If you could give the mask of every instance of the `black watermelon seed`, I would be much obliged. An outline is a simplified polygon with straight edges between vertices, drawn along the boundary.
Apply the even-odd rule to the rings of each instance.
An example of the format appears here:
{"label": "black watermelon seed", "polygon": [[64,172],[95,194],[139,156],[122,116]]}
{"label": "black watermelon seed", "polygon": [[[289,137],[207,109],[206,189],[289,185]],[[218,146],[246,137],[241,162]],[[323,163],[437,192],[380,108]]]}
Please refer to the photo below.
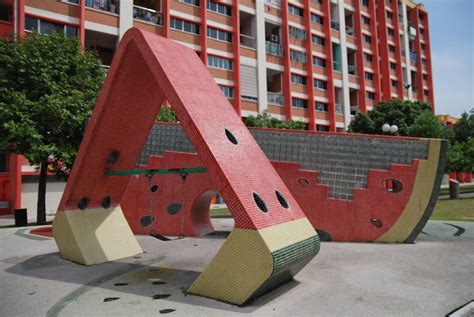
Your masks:
{"label": "black watermelon seed", "polygon": [[175,309],[164,309],[159,311],[161,314],[165,314],[170,313],[175,311]]}
{"label": "black watermelon seed", "polygon": [[106,298],[102,301],[107,302],[114,301],[119,299],[119,297],[108,297]]}

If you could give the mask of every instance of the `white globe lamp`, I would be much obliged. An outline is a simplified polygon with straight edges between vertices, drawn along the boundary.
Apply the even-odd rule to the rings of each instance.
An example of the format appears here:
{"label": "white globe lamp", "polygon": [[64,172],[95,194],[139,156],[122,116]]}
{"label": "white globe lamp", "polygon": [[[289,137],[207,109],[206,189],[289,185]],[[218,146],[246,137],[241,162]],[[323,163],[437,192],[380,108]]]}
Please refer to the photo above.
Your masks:
{"label": "white globe lamp", "polygon": [[394,134],[398,132],[398,126],[394,125],[393,125],[391,126],[390,127],[390,132]]}
{"label": "white globe lamp", "polygon": [[387,123],[382,126],[382,131],[388,133],[386,132],[390,132],[391,128],[389,124],[388,125]]}

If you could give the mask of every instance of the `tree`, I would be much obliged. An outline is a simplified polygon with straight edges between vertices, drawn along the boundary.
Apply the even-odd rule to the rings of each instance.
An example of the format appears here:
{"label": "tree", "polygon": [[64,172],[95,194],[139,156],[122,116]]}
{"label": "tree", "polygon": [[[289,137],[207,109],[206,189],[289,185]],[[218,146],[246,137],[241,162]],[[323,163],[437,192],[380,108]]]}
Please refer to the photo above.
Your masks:
{"label": "tree", "polygon": [[429,111],[431,114],[431,106],[426,103],[418,101],[404,101],[397,99],[393,99],[387,102],[382,102],[376,105],[373,110],[370,110],[367,114],[359,113],[349,126],[349,132],[372,134],[389,134],[382,132],[382,127],[385,123],[398,126],[398,132],[391,135],[410,136],[410,128],[421,114]]}
{"label": "tree", "polygon": [[431,111],[425,111],[419,115],[416,119],[414,123],[409,128],[409,135],[414,137],[437,138],[444,139],[448,137],[448,128],[431,113]]}
{"label": "tree", "polygon": [[474,138],[474,108],[473,108],[468,112],[464,112],[461,116],[460,120],[455,124],[453,128],[454,136],[454,140],[458,142],[466,142],[469,137]]}
{"label": "tree", "polygon": [[176,122],[178,121],[176,116],[172,109],[169,107],[162,107],[156,118],[157,121],[164,122]]}
{"label": "tree", "polygon": [[99,60],[93,53],[82,50],[78,40],[69,38],[62,33],[52,33],[47,36],[36,34],[29,35],[23,39],[12,40],[0,39],[0,136],[0,149],[25,156],[31,164],[39,165],[40,172],[38,189],[37,218],[38,224],[44,224],[46,220],[46,186],[48,167],[59,173],[71,168],[84,133],[86,120],[90,117],[97,95],[105,76]]}
{"label": "tree", "polygon": [[245,119],[245,125],[251,127],[275,128],[283,129],[306,130],[307,128],[306,124],[300,121],[288,120],[282,121],[276,118],[272,117],[268,111],[264,110],[262,113],[255,116],[250,116]]}

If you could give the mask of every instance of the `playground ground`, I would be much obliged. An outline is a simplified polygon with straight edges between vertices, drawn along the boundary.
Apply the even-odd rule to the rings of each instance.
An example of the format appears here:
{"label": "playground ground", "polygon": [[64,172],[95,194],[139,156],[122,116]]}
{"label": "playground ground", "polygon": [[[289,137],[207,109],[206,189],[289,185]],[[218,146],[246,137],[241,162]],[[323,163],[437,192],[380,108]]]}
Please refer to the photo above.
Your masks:
{"label": "playground ground", "polygon": [[474,222],[430,221],[414,245],[359,243],[323,243],[320,254],[314,259],[296,276],[295,280],[260,298],[245,307],[239,307],[213,300],[185,294],[183,290],[191,283],[210,261],[222,244],[233,225],[232,219],[213,219],[218,233],[202,238],[187,238],[175,241],[165,242],[146,236],[137,236],[146,253],[135,257],[88,267],[61,260],[53,239],[28,234],[31,228],[8,228],[0,230],[0,316],[224,316],[236,314],[252,316],[383,316],[443,316],[474,299]]}

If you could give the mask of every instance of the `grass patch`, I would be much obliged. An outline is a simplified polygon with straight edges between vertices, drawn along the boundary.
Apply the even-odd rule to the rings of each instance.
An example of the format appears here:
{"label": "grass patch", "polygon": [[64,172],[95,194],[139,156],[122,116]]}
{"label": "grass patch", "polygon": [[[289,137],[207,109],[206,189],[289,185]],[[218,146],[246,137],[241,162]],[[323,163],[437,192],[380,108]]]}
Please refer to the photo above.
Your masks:
{"label": "grass patch", "polygon": [[210,216],[213,217],[232,217],[230,212],[228,208],[220,208],[216,209],[211,209],[210,212]]}
{"label": "grass patch", "polygon": [[474,198],[468,198],[470,199],[446,200],[438,200],[434,210],[429,220],[467,221],[474,222]]}
{"label": "grass patch", "polygon": [[[460,194],[467,193],[473,193],[474,191],[474,185],[468,185],[466,186],[460,186]],[[441,188],[439,194],[440,195],[449,195],[449,188]]]}

